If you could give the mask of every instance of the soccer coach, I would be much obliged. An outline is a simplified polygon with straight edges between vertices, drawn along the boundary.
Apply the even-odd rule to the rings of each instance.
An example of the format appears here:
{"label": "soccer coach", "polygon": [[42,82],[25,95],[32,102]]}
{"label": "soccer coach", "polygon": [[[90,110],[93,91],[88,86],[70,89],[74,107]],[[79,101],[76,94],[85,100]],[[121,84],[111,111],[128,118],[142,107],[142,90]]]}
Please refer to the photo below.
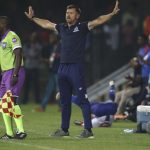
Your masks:
{"label": "soccer coach", "polygon": [[100,16],[97,18],[91,21],[87,22],[79,22],[79,20],[81,12],[80,8],[75,5],[68,5],[66,9],[66,21],[65,23],[57,24],[51,22],[51,21],[44,19],[37,18],[34,14],[34,11],[30,5],[29,8],[28,12],[25,12],[26,16],[32,21],[43,28],[51,30],[56,31],[60,34],[61,40],[61,58],[60,65],[58,71],[58,79],[62,109],[62,117],[61,128],[52,134],[51,136],[58,137],[68,137],[69,135],[69,130],[68,132],[70,122],[71,112],[71,98],[73,90],[77,93],[76,94],[80,100],[81,106],[82,111],[85,125],[84,126],[85,129],[83,131],[79,136],[76,137],[81,138],[92,138],[94,137],[92,131],[90,106],[87,95],[86,90],[84,78],[85,74],[84,73],[84,51],[85,47],[86,37],[89,31],[111,19],[113,16],[117,14],[119,10],[118,6],[118,2],[117,0],[114,8],[112,12],[106,15]]}

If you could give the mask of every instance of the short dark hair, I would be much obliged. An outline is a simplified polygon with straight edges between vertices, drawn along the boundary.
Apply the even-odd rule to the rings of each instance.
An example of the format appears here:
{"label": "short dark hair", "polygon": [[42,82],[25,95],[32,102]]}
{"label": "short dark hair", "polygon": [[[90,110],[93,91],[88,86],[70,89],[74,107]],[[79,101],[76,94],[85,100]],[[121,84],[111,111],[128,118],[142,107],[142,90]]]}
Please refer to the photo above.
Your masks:
{"label": "short dark hair", "polygon": [[70,9],[74,8],[79,14],[81,14],[81,10],[78,6],[74,4],[71,4],[67,6],[66,9]]}
{"label": "short dark hair", "polygon": [[6,16],[0,16],[0,22],[4,25],[5,25],[6,28],[9,28],[10,26],[10,22],[8,17]]}

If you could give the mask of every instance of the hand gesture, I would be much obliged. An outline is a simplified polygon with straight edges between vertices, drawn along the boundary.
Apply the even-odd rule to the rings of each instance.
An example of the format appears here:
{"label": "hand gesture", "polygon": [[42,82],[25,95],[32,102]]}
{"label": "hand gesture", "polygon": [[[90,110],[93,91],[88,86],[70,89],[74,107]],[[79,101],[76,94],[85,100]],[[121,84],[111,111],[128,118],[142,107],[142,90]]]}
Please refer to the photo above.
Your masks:
{"label": "hand gesture", "polygon": [[29,6],[28,11],[29,12],[25,12],[25,15],[30,19],[32,19],[34,16],[34,9],[33,11],[32,6]]}
{"label": "hand gesture", "polygon": [[120,10],[118,6],[119,4],[118,0],[117,0],[115,5],[115,9],[114,7],[112,14],[113,12],[113,15],[117,14]]}

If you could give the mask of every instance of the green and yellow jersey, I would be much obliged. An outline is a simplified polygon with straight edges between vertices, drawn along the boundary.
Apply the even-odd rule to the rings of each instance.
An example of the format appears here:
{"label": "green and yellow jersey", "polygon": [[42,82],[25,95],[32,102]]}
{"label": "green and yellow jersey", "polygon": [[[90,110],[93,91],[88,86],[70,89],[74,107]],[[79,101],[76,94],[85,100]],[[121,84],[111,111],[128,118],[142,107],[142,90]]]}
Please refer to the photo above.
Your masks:
{"label": "green and yellow jersey", "polygon": [[[7,31],[3,37],[2,38],[0,44],[0,65],[1,71],[6,71],[14,68],[15,66],[15,55],[13,51],[17,48],[22,48],[21,42],[20,39],[16,33],[12,31]],[[23,59],[22,62],[21,66],[23,66]]]}

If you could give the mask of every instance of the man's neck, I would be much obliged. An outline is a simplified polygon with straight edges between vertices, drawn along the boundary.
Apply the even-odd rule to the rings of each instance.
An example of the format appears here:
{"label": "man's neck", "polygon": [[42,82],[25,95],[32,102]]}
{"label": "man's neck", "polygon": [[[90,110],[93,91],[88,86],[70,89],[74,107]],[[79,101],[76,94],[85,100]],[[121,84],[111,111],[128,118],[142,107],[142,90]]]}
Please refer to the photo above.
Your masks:
{"label": "man's neck", "polygon": [[7,29],[3,29],[2,33],[1,31],[1,36],[3,36],[7,31]]}
{"label": "man's neck", "polygon": [[5,29],[1,32],[0,37],[1,41],[6,35],[9,30],[10,29]]}
{"label": "man's neck", "polygon": [[76,24],[78,21],[77,20],[71,23],[67,23],[68,25],[68,27],[70,27]]}

